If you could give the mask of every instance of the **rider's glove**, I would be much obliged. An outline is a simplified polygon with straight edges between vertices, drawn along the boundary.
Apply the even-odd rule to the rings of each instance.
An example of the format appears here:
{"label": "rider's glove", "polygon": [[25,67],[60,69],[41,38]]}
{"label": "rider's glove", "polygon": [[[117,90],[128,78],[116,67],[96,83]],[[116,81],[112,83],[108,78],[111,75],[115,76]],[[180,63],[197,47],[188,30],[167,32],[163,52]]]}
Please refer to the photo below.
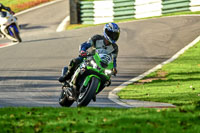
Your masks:
{"label": "rider's glove", "polygon": [[87,56],[87,52],[82,50],[81,49],[80,56],[82,57],[86,57]]}
{"label": "rider's glove", "polygon": [[117,69],[115,68],[113,68],[113,74],[115,77],[117,73]]}

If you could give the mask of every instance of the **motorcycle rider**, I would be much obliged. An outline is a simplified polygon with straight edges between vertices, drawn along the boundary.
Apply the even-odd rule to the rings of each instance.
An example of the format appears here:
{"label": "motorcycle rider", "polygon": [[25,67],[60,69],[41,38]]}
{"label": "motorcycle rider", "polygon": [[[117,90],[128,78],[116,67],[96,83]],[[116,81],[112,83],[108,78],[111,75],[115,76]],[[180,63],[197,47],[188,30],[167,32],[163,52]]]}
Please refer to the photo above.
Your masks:
{"label": "motorcycle rider", "polygon": [[112,54],[114,67],[113,72],[114,75],[118,74],[117,73],[117,65],[116,60],[118,53],[118,46],[116,43],[116,42],[118,39],[120,34],[120,30],[119,26],[115,23],[106,23],[103,29],[103,35],[94,35],[93,37],[89,38],[89,40],[81,45],[79,50],[80,54],[79,57],[72,59],[70,62],[67,73],[59,78],[59,82],[64,82],[70,79],[77,67],[83,60],[83,58],[87,56],[87,54],[86,50],[92,47],[93,48],[100,49],[104,49],[106,50],[108,54]]}
{"label": "motorcycle rider", "polygon": [[[1,11],[5,10],[9,12],[14,15],[15,13],[10,9],[12,8],[4,6],[1,2],[0,4],[0,17],[3,16],[3,12]],[[5,36],[1,31],[0,29],[0,34],[3,39]]]}

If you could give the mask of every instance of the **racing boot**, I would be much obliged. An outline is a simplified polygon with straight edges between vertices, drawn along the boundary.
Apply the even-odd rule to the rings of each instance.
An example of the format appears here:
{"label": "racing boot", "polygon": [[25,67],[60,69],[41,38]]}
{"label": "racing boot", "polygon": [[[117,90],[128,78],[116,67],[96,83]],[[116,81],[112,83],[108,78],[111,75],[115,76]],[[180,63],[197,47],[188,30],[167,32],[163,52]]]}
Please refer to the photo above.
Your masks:
{"label": "racing boot", "polygon": [[69,67],[64,67],[62,72],[62,76],[59,78],[59,82],[61,82],[61,83],[71,79],[72,75],[73,75],[76,68],[82,61],[82,58],[74,58],[76,59],[72,59],[70,62]]}
{"label": "racing boot", "polygon": [[65,73],[67,74],[62,76],[57,80],[62,83],[68,80],[70,80],[71,76],[71,74],[69,73]]}
{"label": "racing boot", "polygon": [[73,70],[71,66],[69,64],[69,70],[68,67],[64,67],[62,71],[62,74],[61,77],[57,80],[62,83],[67,81],[70,80],[72,75],[73,75]]}

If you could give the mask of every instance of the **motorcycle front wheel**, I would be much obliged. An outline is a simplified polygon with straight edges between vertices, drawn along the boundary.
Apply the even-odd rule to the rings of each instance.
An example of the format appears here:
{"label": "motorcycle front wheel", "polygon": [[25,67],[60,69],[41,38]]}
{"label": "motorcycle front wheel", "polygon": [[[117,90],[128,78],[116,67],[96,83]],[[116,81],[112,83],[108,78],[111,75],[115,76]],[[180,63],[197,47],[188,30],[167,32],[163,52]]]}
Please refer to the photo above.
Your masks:
{"label": "motorcycle front wheel", "polygon": [[[11,35],[12,36],[17,39],[18,42],[22,42],[21,36],[20,38],[19,31],[17,31],[18,29],[17,29],[17,26],[13,25],[11,27],[9,27],[11,31],[12,32]],[[13,34],[13,35],[12,35]]]}
{"label": "motorcycle front wheel", "polygon": [[77,104],[78,107],[83,107],[88,105],[91,100],[96,94],[96,90],[98,86],[99,82],[99,79],[95,78],[97,77],[92,77],[90,81],[86,87],[85,89],[84,87],[84,91],[81,92],[78,97]]}

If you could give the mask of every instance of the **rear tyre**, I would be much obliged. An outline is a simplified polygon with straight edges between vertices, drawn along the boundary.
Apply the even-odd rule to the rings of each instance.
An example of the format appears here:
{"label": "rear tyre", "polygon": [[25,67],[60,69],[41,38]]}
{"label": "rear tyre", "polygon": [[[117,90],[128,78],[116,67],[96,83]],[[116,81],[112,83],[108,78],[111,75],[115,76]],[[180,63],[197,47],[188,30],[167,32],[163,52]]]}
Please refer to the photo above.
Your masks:
{"label": "rear tyre", "polygon": [[89,81],[88,85],[84,90],[84,91],[79,94],[77,102],[77,106],[79,107],[83,107],[88,105],[91,100],[92,99],[94,98],[96,94],[96,90],[98,86],[99,82],[99,79],[95,78],[97,77],[92,77],[90,83]]}
{"label": "rear tyre", "polygon": [[59,100],[59,104],[64,107],[70,107],[74,102],[74,100],[69,100],[65,93],[65,92],[62,88],[61,94]]}

